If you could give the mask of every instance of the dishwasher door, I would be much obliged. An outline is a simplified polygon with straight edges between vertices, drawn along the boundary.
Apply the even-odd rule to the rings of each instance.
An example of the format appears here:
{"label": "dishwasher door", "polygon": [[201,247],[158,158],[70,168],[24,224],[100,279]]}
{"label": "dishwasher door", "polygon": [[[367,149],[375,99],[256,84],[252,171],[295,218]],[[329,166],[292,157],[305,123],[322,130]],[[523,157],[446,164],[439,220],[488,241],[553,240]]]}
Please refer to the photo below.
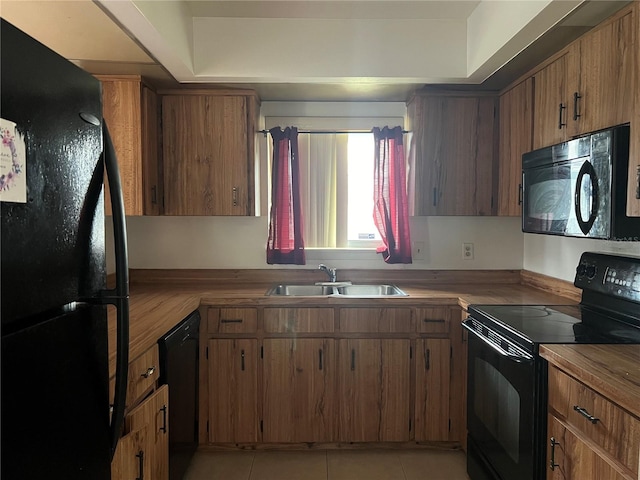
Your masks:
{"label": "dishwasher door", "polygon": [[160,368],[160,383],[169,385],[169,480],[182,480],[198,444],[198,354],[200,313],[196,310],[177,325],[159,340]]}

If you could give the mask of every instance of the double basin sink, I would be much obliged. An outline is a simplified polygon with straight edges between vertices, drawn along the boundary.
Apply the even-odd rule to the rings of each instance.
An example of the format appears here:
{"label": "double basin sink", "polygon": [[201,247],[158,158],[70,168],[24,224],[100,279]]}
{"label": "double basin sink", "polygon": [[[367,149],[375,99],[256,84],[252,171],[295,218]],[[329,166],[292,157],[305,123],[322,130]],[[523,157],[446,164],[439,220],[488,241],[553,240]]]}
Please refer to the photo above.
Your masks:
{"label": "double basin sink", "polygon": [[401,296],[409,296],[395,285],[381,284],[370,285],[360,284],[351,284],[343,282],[336,282],[334,285],[328,282],[314,285],[299,285],[283,284],[277,285],[267,290],[266,295],[271,296],[337,296],[360,297],[378,297]]}

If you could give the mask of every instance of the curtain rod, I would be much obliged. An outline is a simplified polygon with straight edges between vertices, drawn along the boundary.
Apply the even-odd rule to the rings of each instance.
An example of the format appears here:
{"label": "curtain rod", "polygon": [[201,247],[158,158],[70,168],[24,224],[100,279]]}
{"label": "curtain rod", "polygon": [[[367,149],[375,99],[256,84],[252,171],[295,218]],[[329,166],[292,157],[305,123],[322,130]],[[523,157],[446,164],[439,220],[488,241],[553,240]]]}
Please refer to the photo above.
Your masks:
{"label": "curtain rod", "polygon": [[[357,134],[372,133],[372,130],[354,130],[348,131],[344,130],[340,131],[318,131],[298,130],[298,134],[353,134],[351,133]],[[258,133],[262,133],[266,137],[270,130],[259,130]],[[409,133],[409,131],[403,130],[402,133],[405,134]]]}

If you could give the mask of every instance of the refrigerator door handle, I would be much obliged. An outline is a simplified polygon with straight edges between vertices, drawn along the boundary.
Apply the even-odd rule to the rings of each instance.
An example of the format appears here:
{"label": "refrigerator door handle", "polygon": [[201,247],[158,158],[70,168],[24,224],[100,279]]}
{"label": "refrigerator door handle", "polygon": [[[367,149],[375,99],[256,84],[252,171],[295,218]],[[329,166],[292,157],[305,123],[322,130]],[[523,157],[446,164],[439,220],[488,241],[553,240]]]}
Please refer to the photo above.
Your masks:
{"label": "refrigerator door handle", "polygon": [[103,119],[104,159],[106,174],[108,179],[112,210],[115,249],[116,285],[114,289],[102,291],[100,296],[103,303],[116,305],[117,314],[117,342],[115,388],[110,429],[111,433],[111,457],[113,458],[123,427],[127,386],[129,347],[129,286],[128,261],[124,205],[117,159],[111,138],[105,121]]}

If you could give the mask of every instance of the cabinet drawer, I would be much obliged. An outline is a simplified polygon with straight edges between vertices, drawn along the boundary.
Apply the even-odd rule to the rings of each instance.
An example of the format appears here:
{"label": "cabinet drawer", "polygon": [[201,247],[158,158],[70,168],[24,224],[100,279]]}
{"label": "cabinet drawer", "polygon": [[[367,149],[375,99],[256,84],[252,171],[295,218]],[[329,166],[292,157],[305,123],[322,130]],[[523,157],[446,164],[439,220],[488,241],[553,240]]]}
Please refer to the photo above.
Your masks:
{"label": "cabinet drawer", "polygon": [[416,314],[417,330],[421,333],[441,333],[448,334],[450,327],[450,311],[448,307],[436,307],[432,308],[416,308]]}
{"label": "cabinet drawer", "polygon": [[[158,345],[156,344],[144,353],[129,363],[126,399],[126,404],[129,408],[134,405],[152,388],[159,377],[159,360]],[[113,399],[115,387],[115,378],[110,378],[110,398]]]}
{"label": "cabinet drawer", "polygon": [[554,410],[571,426],[578,430],[583,437],[589,439],[637,475],[638,471],[640,440],[640,420],[588,387],[551,366],[549,370],[549,406]]}
{"label": "cabinet drawer", "polygon": [[257,310],[254,308],[208,308],[208,333],[250,333],[257,331]]}
{"label": "cabinet drawer", "polygon": [[265,332],[281,333],[303,333],[307,332],[311,333],[334,332],[334,310],[331,308],[264,308],[264,328]]}
{"label": "cabinet drawer", "polygon": [[412,308],[344,308],[340,310],[340,330],[343,332],[354,332],[365,333],[374,332],[397,333],[404,333],[412,331]]}

